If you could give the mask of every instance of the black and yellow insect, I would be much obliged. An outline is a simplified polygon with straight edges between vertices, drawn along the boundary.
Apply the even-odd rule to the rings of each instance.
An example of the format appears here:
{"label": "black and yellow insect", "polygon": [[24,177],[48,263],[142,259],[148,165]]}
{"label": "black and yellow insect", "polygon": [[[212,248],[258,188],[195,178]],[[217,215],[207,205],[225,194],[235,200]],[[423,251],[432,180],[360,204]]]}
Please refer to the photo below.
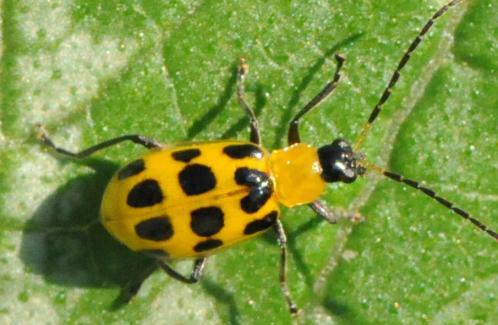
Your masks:
{"label": "black and yellow insect", "polygon": [[[330,211],[319,199],[327,183],[338,182],[350,183],[368,171],[377,172],[395,181],[403,183],[420,191],[467,220],[498,241],[498,234],[460,208],[419,183],[371,164],[358,151],[370,128],[400,77],[400,72],[435,20],[460,1],[455,0],[440,8],[425,25],[404,54],[354,146],[341,138],[319,148],[302,143],[299,134],[299,124],[303,116],[325,99],[337,87],[344,58],[336,54],[337,67],[333,78],[318,95],[300,110],[290,123],[288,134],[288,147],[268,152],[260,146],[260,135],[256,117],[244,98],[244,79],[248,69],[243,59],[238,71],[238,100],[250,119],[251,136],[249,142],[237,141],[220,141],[168,146],[139,135],[126,135],[111,139],[75,154],[55,145],[43,131],[39,134],[40,140],[60,153],[73,158],[85,158],[96,152],[124,141],[131,141],[152,150],[119,170],[107,186],[101,205],[101,220],[104,226],[114,237],[132,250],[143,252],[157,258],[158,264],[170,275],[179,280],[190,283],[197,282],[202,273],[207,257],[219,249],[250,238],[270,228],[275,231],[281,250],[280,281],[282,290],[292,314],[298,311],[286,283],[286,236],[280,220],[279,204],[289,207],[306,204],[329,222],[336,223],[339,217]],[[191,277],[185,277],[177,272],[167,263],[171,260],[188,257],[196,259]]]}

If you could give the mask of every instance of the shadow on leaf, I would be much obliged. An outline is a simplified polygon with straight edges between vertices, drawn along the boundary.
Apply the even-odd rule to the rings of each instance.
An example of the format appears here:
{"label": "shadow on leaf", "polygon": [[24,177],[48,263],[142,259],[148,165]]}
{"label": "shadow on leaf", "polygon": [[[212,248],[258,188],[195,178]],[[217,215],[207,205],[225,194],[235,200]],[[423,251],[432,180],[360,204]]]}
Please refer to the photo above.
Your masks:
{"label": "shadow on leaf", "polygon": [[205,291],[214,297],[219,303],[228,306],[229,324],[240,324],[237,318],[239,314],[239,310],[238,310],[234,295],[233,293],[229,293],[227,290],[213,282],[208,279],[201,280],[201,284]]}
{"label": "shadow on leaf", "polygon": [[[299,83],[292,95],[287,104],[287,109],[282,116],[279,125],[280,126],[276,131],[275,140],[272,148],[282,147],[282,140],[287,129],[284,126],[291,121],[293,114],[293,109],[300,101],[301,95],[311,82],[316,74],[320,71],[326,60],[333,56],[334,54],[338,54],[340,49],[355,42],[365,34],[361,32],[352,35],[338,42],[332,47],[325,51],[324,55],[318,59],[316,61]],[[331,71],[331,77],[334,72],[335,71]]]}
{"label": "shadow on leaf", "polygon": [[336,301],[329,297],[328,297],[323,300],[323,305],[330,313],[332,315],[341,322],[347,323],[368,324],[373,323],[366,319],[358,319],[359,314],[349,307],[337,301]]}
{"label": "shadow on leaf", "polygon": [[230,99],[234,91],[237,79],[237,65],[235,64],[230,67],[231,73],[230,79],[226,83],[224,91],[220,95],[216,103],[208,109],[206,113],[194,122],[188,130],[187,135],[187,139],[192,139],[209,126],[226,106]]}
{"label": "shadow on leaf", "polygon": [[147,276],[155,269],[155,261],[143,255],[131,251],[109,235],[99,221],[99,208],[102,195],[109,180],[117,169],[116,165],[107,161],[90,159],[82,162],[75,162],[91,168],[95,173],[78,177],[73,179],[50,195],[39,207],[23,231],[20,255],[21,259],[29,271],[43,276],[49,282],[62,286],[75,287],[103,288],[119,286],[122,292],[112,307],[115,308],[129,300],[136,286],[144,277],[144,270],[149,270]]}

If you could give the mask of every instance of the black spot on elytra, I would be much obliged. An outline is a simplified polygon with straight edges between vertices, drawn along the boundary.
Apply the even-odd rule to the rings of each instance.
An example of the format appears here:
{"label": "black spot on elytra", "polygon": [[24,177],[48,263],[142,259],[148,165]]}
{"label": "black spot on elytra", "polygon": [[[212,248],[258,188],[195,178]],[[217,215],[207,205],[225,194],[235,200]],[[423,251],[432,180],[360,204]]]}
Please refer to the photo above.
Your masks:
{"label": "black spot on elytra", "polygon": [[193,159],[199,156],[200,156],[201,152],[199,149],[195,148],[191,149],[187,149],[173,152],[172,155],[173,159],[183,162],[187,163],[191,161]]}
{"label": "black spot on elytra", "polygon": [[201,252],[213,249],[219,247],[223,245],[223,243],[221,240],[213,239],[210,239],[200,242],[193,247],[194,251],[199,252]]}
{"label": "black spot on elytra", "polygon": [[124,179],[138,174],[145,170],[145,163],[143,159],[139,159],[130,163],[124,167],[118,172],[117,176],[119,180],[123,180]]}
{"label": "black spot on elytra", "polygon": [[135,226],[135,230],[137,234],[140,238],[155,241],[163,241],[167,240],[173,236],[173,228],[167,216],[162,216],[158,217],[154,217],[143,221],[139,223]]}
{"label": "black spot on elytra", "polygon": [[164,198],[160,187],[157,181],[151,179],[147,179],[135,185],[130,191],[127,198],[127,204],[132,207],[148,207],[160,203]]}
{"label": "black spot on elytra", "polygon": [[261,159],[263,156],[263,151],[258,146],[251,144],[238,144],[236,145],[230,145],[223,148],[223,152],[230,157],[236,159],[248,158],[252,158]]}
{"label": "black spot on elytra", "polygon": [[255,220],[247,224],[244,230],[244,234],[247,235],[253,234],[267,229],[273,225],[277,219],[278,213],[277,211],[273,211],[271,212],[261,219]]}
{"label": "black spot on elytra", "polygon": [[190,224],[193,232],[200,236],[207,237],[211,236],[219,232],[223,228],[224,224],[224,216],[223,212],[220,208],[216,207],[206,207],[198,209],[191,212],[191,222]]}
{"label": "black spot on elytra", "polygon": [[248,195],[242,198],[240,202],[242,210],[248,213],[255,213],[266,203],[271,196],[273,191],[273,185],[269,176],[265,173],[261,171],[244,167],[236,169],[234,178],[237,184],[248,186],[250,190]]}
{"label": "black spot on elytra", "polygon": [[188,195],[196,195],[204,193],[215,188],[216,184],[216,179],[210,167],[204,165],[198,164],[192,164],[186,166],[179,174],[179,182],[181,186],[183,191]]}

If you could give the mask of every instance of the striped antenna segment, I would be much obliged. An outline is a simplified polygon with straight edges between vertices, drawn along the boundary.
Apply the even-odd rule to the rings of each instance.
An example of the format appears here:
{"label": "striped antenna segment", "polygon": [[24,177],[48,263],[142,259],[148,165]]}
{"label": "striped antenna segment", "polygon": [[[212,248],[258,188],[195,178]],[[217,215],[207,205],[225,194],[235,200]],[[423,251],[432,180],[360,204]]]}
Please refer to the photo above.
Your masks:
{"label": "striped antenna segment", "polygon": [[369,170],[373,171],[386,177],[397,182],[405,184],[423,193],[455,213],[461,217],[467,220],[482,231],[486,233],[493,238],[498,241],[498,233],[487,226],[464,210],[458,207],[452,202],[442,197],[433,190],[427,187],[423,186],[420,182],[410,179],[406,178],[399,174],[389,171],[385,170],[380,167],[365,161],[362,161],[361,164]]}
{"label": "striped antenna segment", "polygon": [[458,4],[462,0],[453,0],[442,7],[429,19],[416,37],[412,42],[402,57],[389,82],[371,113],[366,124],[364,126],[354,146],[354,151],[358,151],[365,139],[372,124],[376,119],[381,111],[383,106],[390,96],[393,88],[399,80],[401,73],[401,71],[405,66],[414,52],[422,41],[423,38],[431,28],[436,20],[442,16],[450,8]]}

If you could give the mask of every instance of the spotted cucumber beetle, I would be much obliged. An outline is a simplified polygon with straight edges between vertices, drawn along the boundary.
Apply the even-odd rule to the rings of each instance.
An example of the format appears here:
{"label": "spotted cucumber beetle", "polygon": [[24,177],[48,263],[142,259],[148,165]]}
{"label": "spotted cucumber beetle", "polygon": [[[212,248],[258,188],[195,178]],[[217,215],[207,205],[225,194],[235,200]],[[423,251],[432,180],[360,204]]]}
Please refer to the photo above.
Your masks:
{"label": "spotted cucumber beetle", "polygon": [[[152,151],[128,164],[115,174],[107,187],[101,205],[101,221],[110,234],[132,250],[140,251],[155,257],[163,270],[174,278],[187,283],[197,282],[201,277],[208,256],[220,249],[257,235],[270,228],[276,233],[280,251],[280,284],[290,311],[295,314],[298,309],[291,296],[286,279],[287,268],[286,235],[280,219],[279,204],[289,207],[307,204],[318,214],[330,223],[336,223],[340,216],[329,210],[319,198],[327,183],[340,182],[351,183],[368,171],[372,171],[418,190],[473,224],[496,240],[498,234],[459,207],[417,182],[367,162],[359,150],[372,124],[376,119],[400,77],[400,73],[423,38],[438,18],[461,1],[454,0],[439,9],[424,26],[403,56],[353,147],[344,139],[338,139],[317,149],[300,141],[299,126],[301,119],[330,95],[338,85],[344,60],[340,55],[336,56],[337,66],[333,79],[307,104],[296,115],[290,123],[288,134],[288,147],[270,152],[260,147],[260,133],[257,120],[252,110],[245,100],[244,83],[248,67],[242,59],[238,71],[237,99],[250,119],[250,141],[220,141],[171,146],[165,146],[154,140],[138,135],[125,135],[108,140],[77,153],[71,152],[55,145],[45,132],[39,132],[39,139],[57,152],[71,158],[85,158],[99,151],[125,141],[130,141],[148,148]],[[169,261],[186,257],[195,258],[193,270],[189,277],[180,274],[169,265]]]}

